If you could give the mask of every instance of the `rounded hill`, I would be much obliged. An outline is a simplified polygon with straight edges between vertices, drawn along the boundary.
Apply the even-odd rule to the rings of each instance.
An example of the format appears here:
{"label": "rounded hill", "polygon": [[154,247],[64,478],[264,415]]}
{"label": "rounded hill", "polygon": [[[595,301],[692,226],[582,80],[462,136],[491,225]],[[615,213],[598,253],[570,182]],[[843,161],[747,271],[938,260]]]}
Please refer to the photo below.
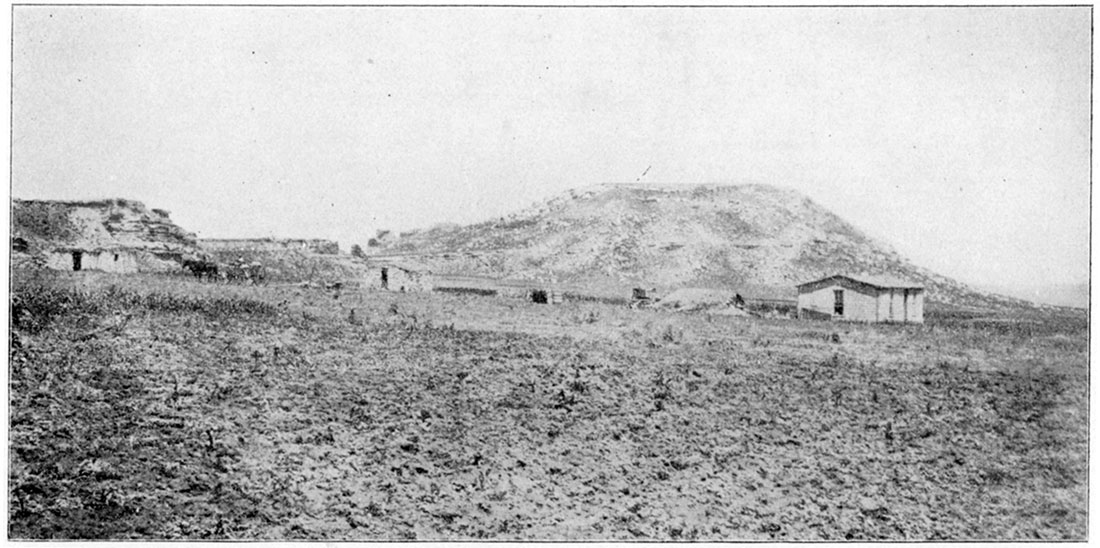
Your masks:
{"label": "rounded hill", "polygon": [[797,284],[833,274],[846,273],[906,279],[925,285],[933,302],[985,306],[1010,303],[910,263],[890,246],[867,235],[843,219],[794,190],[766,185],[688,185],[602,184],[570,191],[508,216],[466,226],[447,226],[405,233],[374,250],[378,254],[410,254],[429,262],[437,273],[545,280],[606,291],[627,286],[734,288],[762,298],[793,298]]}

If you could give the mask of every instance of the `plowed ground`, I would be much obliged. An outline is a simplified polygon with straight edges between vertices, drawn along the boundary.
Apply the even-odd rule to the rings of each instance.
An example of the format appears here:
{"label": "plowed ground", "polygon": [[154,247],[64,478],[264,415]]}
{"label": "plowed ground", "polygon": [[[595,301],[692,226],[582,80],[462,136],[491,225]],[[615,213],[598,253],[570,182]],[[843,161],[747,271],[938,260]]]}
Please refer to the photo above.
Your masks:
{"label": "plowed ground", "polygon": [[28,539],[205,539],[842,540],[1086,539],[1087,535],[1087,324],[1083,315],[989,321],[947,321],[920,326],[854,325],[689,315],[595,304],[536,305],[499,297],[325,291],[290,287],[236,287],[143,276],[16,274],[10,360],[9,537]]}

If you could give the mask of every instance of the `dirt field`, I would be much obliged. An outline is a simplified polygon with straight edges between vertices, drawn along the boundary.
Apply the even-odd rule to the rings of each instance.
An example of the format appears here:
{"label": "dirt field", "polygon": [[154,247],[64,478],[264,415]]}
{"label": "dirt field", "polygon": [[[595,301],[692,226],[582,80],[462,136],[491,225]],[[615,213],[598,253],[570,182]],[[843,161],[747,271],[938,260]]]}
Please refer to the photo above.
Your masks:
{"label": "dirt field", "polygon": [[1020,540],[1087,539],[1087,321],[1083,312],[1008,318],[935,317],[924,326],[860,325],[696,315],[594,303],[542,305],[501,297],[216,285],[183,278],[14,272],[10,368],[9,537],[26,539],[271,539],[373,540],[434,539],[611,540]]}

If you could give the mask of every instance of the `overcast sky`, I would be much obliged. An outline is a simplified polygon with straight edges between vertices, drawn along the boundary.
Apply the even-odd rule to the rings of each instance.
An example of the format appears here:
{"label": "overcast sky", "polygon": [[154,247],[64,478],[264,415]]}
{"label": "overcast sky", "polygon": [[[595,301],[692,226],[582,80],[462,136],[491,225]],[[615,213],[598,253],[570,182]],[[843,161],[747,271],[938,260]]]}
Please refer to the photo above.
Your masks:
{"label": "overcast sky", "polygon": [[602,182],[769,183],[799,190],[923,266],[974,284],[1081,283],[1089,278],[1090,8],[356,8],[90,7],[16,6],[13,13],[12,196],[19,198],[68,199],[126,197],[170,211],[175,222],[206,237],[259,236],[332,238],[346,249],[382,228],[404,230],[446,222],[472,223],[513,211],[568,189]]}

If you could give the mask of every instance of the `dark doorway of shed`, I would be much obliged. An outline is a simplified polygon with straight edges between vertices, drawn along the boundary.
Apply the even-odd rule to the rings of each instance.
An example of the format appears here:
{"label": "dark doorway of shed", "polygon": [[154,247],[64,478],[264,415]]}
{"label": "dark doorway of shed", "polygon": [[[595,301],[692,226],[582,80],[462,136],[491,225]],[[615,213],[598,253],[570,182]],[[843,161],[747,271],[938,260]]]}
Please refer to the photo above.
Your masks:
{"label": "dark doorway of shed", "polygon": [[844,294],[843,290],[834,290],[834,314],[838,316],[843,316],[844,312]]}
{"label": "dark doorway of shed", "polygon": [[73,264],[73,271],[80,271],[82,268],[82,258],[83,252],[79,251],[72,252]]}
{"label": "dark doorway of shed", "polygon": [[549,297],[547,291],[543,290],[533,290],[531,294],[531,299],[534,303],[545,304],[549,303]]}
{"label": "dark doorway of shed", "polygon": [[381,289],[388,289],[388,268],[381,268]]}

